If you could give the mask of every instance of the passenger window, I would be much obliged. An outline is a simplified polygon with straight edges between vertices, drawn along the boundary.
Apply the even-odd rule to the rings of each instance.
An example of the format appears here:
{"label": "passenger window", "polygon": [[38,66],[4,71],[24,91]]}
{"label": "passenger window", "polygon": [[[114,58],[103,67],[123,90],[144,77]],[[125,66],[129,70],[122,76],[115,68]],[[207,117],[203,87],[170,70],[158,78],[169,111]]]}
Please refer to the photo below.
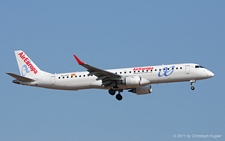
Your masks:
{"label": "passenger window", "polygon": [[131,71],[128,72],[131,73]]}
{"label": "passenger window", "polygon": [[178,69],[178,68],[179,67],[175,68]]}
{"label": "passenger window", "polygon": [[157,69],[154,70],[157,71]]}
{"label": "passenger window", "polygon": [[119,73],[122,74],[122,72]]}
{"label": "passenger window", "polygon": [[60,77],[57,78],[60,79]]}
{"label": "passenger window", "polygon": [[182,69],[182,67],[179,68]]}

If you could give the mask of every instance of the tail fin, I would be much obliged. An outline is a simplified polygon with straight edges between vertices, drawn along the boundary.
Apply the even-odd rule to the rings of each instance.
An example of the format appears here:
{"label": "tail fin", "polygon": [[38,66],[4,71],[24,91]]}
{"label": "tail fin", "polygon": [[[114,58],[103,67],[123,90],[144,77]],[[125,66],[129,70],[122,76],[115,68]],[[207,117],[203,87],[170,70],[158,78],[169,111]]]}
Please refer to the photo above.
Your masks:
{"label": "tail fin", "polygon": [[26,76],[32,78],[35,76],[40,75],[44,72],[38,68],[35,64],[23,51],[19,50],[18,50],[14,52],[16,53],[15,54],[17,61],[21,77],[22,76]]}

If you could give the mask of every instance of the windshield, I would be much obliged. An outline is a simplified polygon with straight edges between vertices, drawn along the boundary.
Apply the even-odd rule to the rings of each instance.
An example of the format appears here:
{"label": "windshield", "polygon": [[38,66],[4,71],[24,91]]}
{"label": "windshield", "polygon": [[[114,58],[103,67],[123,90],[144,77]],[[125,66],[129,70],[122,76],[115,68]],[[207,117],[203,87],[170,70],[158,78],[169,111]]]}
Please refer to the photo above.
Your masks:
{"label": "windshield", "polygon": [[195,68],[205,68],[203,66],[197,65],[196,64]]}

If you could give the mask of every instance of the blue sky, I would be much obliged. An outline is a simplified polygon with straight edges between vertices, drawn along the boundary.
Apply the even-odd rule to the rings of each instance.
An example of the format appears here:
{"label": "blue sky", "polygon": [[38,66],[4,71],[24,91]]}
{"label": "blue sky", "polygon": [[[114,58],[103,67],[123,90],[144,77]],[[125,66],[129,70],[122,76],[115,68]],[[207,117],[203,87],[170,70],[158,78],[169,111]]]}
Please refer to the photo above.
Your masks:
{"label": "blue sky", "polygon": [[[224,86],[225,20],[225,2],[204,0],[192,1],[85,1],[4,1],[0,2],[0,43],[1,51],[0,62],[1,68],[0,121],[0,140],[9,141],[15,140],[20,141],[41,141],[80,140],[84,141],[97,140],[135,140],[179,140],[173,137],[174,134],[198,134],[203,135],[218,134],[223,136],[216,140],[224,140],[225,132],[225,103]],[[73,54],[77,54],[85,62],[97,67],[104,69],[165,64],[192,62],[201,64],[213,72],[215,76],[209,80],[199,81],[195,84],[196,90],[191,92],[189,82],[153,85],[153,94],[141,96],[126,92],[123,93],[124,99],[120,102],[103,90],[61,91],[22,86],[11,83],[12,78],[4,73],[9,72],[20,74],[13,52],[18,49],[24,50],[42,70],[54,73],[77,71],[84,71],[85,69],[78,65],[73,58]],[[199,140],[194,138],[181,140]],[[205,140],[215,140],[210,137]]]}

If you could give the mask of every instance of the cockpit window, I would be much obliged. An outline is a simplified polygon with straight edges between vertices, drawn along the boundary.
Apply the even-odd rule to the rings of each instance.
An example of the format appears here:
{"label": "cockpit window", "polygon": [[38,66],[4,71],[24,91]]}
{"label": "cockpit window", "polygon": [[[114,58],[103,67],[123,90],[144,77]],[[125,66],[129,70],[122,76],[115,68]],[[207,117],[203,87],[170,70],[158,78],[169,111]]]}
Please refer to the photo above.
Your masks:
{"label": "cockpit window", "polygon": [[205,68],[202,66],[196,65],[195,68]]}

